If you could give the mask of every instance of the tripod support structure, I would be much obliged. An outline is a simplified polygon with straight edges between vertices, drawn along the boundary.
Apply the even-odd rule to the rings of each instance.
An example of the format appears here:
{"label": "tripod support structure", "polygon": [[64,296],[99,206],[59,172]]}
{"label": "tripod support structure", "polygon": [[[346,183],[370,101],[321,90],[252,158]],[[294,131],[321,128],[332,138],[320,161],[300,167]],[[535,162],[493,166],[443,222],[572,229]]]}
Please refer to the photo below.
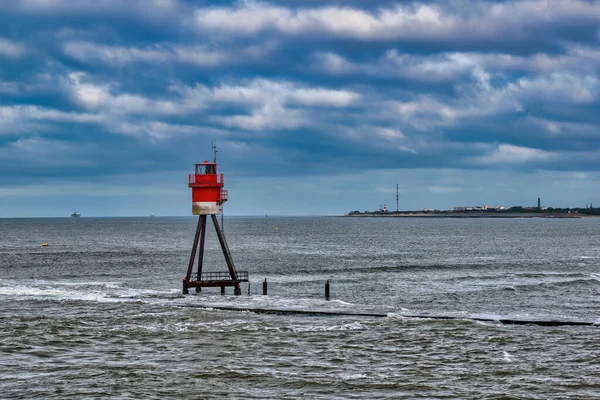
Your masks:
{"label": "tripod support structure", "polygon": [[[225,287],[230,286],[234,286],[234,295],[241,295],[241,291],[240,282],[248,282],[248,271],[237,271],[236,269],[224,235],[219,225],[216,214],[210,214],[228,268],[228,272],[203,272],[203,263],[207,215],[200,215],[199,217],[190,258],[186,275],[183,281],[183,294],[188,294],[191,287],[196,288],[196,292],[200,292],[202,287],[221,287],[221,293],[225,293]],[[197,253],[197,273],[193,275],[193,270],[196,258]]]}

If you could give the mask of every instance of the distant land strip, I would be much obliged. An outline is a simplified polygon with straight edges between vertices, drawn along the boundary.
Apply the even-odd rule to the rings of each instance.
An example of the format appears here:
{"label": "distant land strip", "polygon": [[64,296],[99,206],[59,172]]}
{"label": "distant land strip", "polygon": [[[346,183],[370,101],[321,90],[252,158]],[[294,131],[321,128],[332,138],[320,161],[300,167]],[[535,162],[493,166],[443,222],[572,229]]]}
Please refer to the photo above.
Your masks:
{"label": "distant land strip", "polygon": [[359,213],[350,213],[343,216],[352,217],[376,217],[421,218],[571,218],[594,217],[598,217],[598,215],[592,215],[569,213],[530,213],[524,212],[520,213],[494,212],[397,212],[389,212],[385,213],[379,212],[363,212]]}

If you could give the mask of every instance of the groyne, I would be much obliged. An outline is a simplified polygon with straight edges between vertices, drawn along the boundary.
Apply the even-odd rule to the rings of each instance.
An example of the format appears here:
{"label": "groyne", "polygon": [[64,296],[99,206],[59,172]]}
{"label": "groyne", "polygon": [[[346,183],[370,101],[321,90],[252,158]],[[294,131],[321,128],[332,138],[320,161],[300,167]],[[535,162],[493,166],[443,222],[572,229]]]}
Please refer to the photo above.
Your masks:
{"label": "groyne", "polygon": [[[246,312],[261,314],[292,315],[325,316],[338,316],[361,317],[384,318],[389,316],[389,313],[377,312],[357,312],[338,310],[301,309],[293,308],[270,308],[231,306],[217,306],[202,304],[178,304],[179,307]],[[453,320],[467,320],[485,322],[493,322],[512,325],[564,326],[593,326],[600,327],[600,323],[593,321],[569,320],[519,319],[521,318],[504,318],[473,316],[469,317],[463,316],[434,315],[418,314],[398,314],[401,318],[420,319]]]}

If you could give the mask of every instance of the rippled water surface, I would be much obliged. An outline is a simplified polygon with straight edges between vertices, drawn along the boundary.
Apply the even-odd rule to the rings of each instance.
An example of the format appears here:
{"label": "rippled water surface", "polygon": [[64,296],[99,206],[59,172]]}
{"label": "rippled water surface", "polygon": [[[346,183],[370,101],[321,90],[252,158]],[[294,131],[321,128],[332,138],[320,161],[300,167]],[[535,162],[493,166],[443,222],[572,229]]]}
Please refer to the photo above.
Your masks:
{"label": "rippled water surface", "polygon": [[[188,263],[196,222],[194,218],[0,219],[0,394],[2,398],[297,398],[350,399],[355,398],[600,399],[600,331],[598,326],[518,326],[468,320],[475,317],[585,321],[600,321],[600,219],[510,219],[276,218],[263,218],[225,218],[225,232],[237,269],[250,271],[251,286],[242,286],[243,296],[221,295],[219,289],[205,289],[201,294],[181,295],[181,283]],[[259,314],[194,306],[297,309],[384,313],[386,318],[335,316]],[[205,270],[227,270],[212,227],[208,232]],[[461,319],[444,320],[405,318],[410,314],[450,315]],[[323,299],[325,280],[331,281],[331,300]],[[269,296],[262,296],[262,280],[269,281]]]}

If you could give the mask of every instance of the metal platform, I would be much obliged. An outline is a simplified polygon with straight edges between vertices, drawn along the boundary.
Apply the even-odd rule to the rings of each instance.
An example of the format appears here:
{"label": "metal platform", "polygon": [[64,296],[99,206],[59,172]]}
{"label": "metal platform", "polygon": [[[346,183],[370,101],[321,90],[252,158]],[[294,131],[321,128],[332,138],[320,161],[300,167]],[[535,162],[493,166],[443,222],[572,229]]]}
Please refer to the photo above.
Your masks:
{"label": "metal platform", "polygon": [[188,286],[191,287],[212,287],[235,286],[241,282],[248,282],[249,278],[248,271],[237,271],[237,280],[232,279],[229,270],[224,272],[204,272],[200,274],[200,279],[198,279],[198,274],[193,274],[193,279],[189,281]]}

